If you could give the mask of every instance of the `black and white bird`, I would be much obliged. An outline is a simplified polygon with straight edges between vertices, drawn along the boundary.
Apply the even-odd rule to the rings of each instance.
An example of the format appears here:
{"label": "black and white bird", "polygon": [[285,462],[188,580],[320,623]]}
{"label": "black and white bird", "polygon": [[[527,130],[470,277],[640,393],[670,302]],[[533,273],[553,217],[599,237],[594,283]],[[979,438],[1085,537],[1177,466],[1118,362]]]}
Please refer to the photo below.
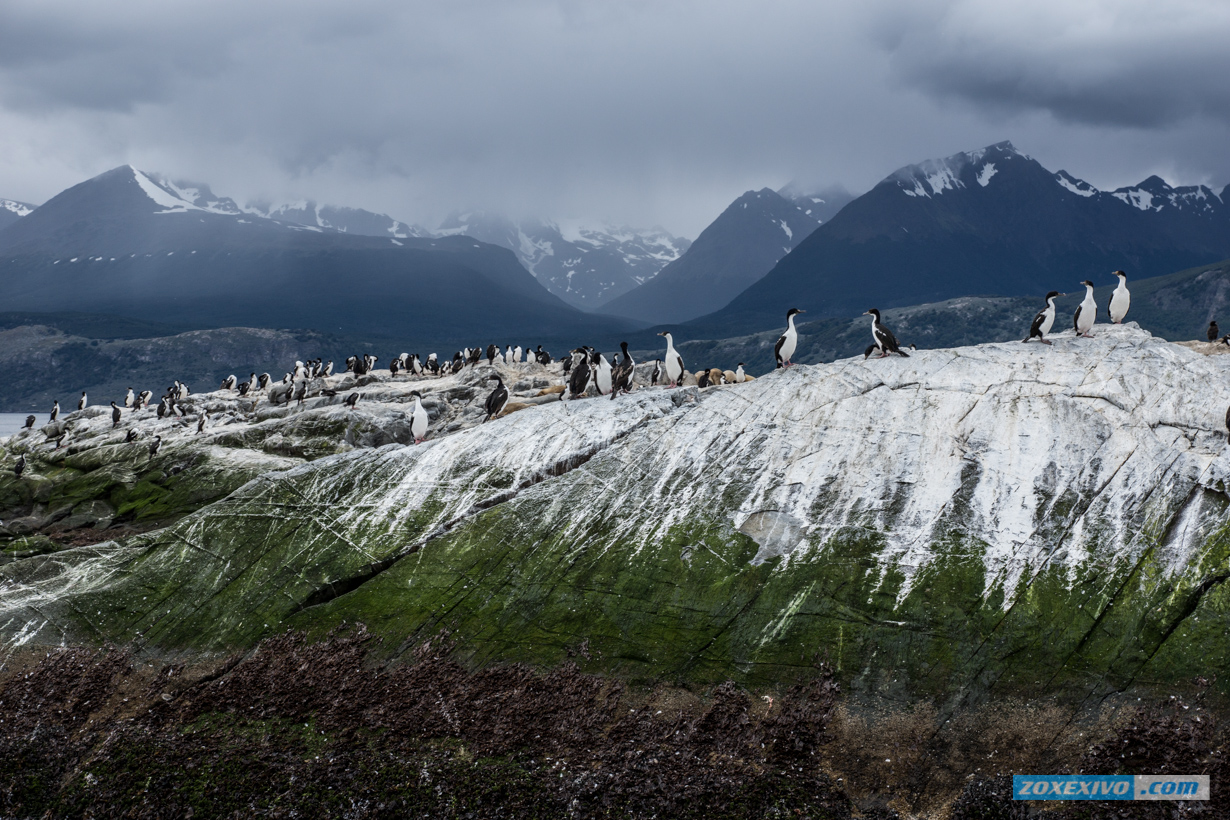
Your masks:
{"label": "black and white bird", "polygon": [[118,405],[114,401],[110,401],[110,405],[112,409],[112,414],[113,428],[118,427],[122,417],[122,412]]}
{"label": "black and white bird", "polygon": [[613,368],[602,353],[594,350],[591,354],[591,365],[594,375],[594,383],[600,395],[607,395],[612,392],[613,384]]}
{"label": "black and white bird", "polygon": [[357,392],[353,392],[345,398],[343,403],[347,405],[350,410],[354,410],[357,403],[360,398],[360,394]]}
{"label": "black and white bird", "polygon": [[[862,314],[872,316],[873,347],[881,352],[879,358],[885,358],[892,353],[897,353],[903,357],[908,357],[908,354],[901,350],[897,339],[887,327],[882,323],[880,313],[877,309],[873,308]],[[869,350],[865,357],[869,355]]]}
{"label": "black and white bird", "polygon": [[499,355],[499,348],[493,343],[488,345],[486,352],[486,357],[487,355],[489,365],[493,365],[497,356]]}
{"label": "black and white bird", "polygon": [[574,399],[581,398],[586,393],[593,375],[589,362],[589,354],[585,348],[577,348],[572,351],[572,365],[568,381],[568,393],[570,398]]}
{"label": "black and white bird", "polygon": [[245,397],[250,391],[254,382],[252,381],[246,381],[238,384],[238,393],[239,397]]}
{"label": "black and white bird", "polygon": [[31,429],[36,421],[36,415],[31,414],[26,417],[23,429]]}
{"label": "black and white bird", "polygon": [[263,390],[267,389],[271,380],[270,373],[262,373],[258,380],[257,386],[259,390]]}
{"label": "black and white bird", "polygon": [[737,383],[744,383],[746,380],[746,374],[744,370],[744,363],[739,362],[736,368],[734,382]]}
{"label": "black and white bird", "polygon": [[657,334],[666,338],[667,350],[663,360],[664,364],[665,374],[671,388],[677,387],[684,371],[684,364],[681,357],[674,347],[672,334],[664,331]]}
{"label": "black and white bird", "polygon": [[53,407],[50,414],[49,422],[55,422],[58,418],[60,411],[60,407],[57,400],[53,402]]}
{"label": "black and white bird", "polygon": [[86,391],[82,391],[82,393],[77,406],[78,411],[84,410],[88,405],[87,395]]}
{"label": "black and white bird", "polygon": [[1126,285],[1126,273],[1120,269],[1112,273],[1119,278],[1118,284],[1112,294],[1108,304],[1108,316],[1113,324],[1120,324],[1127,314],[1130,306],[1130,294]]}
{"label": "black and white bird", "polygon": [[421,393],[418,391],[412,391],[410,395],[414,400],[414,406],[410,414],[411,421],[410,426],[414,444],[421,443],[425,438],[429,422],[429,415],[421,403]]}
{"label": "black and white bird", "polygon": [[135,427],[128,430],[125,440],[126,443],[130,443],[136,440],[139,435],[138,431]]}
{"label": "black and white bird", "polygon": [[535,359],[538,364],[545,366],[551,364],[553,360],[549,352],[543,350],[540,343],[537,347],[535,354]]}
{"label": "black and white bird", "polygon": [[127,408],[133,408],[135,399],[133,388],[128,387],[126,396],[124,402],[124,406]]}
{"label": "black and white bird", "polygon": [[1028,342],[1035,338],[1045,344],[1050,345],[1051,341],[1045,338],[1052,328],[1056,315],[1055,298],[1063,294],[1051,290],[1046,296],[1046,306],[1036,315],[1031,324],[1028,337],[1023,342]]}
{"label": "black and white bird", "polygon": [[664,374],[661,360],[655,359],[653,371],[651,373],[651,386],[655,386],[663,379]]}
{"label": "black and white bird", "polygon": [[792,366],[791,359],[797,349],[798,335],[794,322],[794,315],[806,312],[796,308],[791,308],[787,314],[787,329],[777,341],[774,348],[777,369]]}
{"label": "black and white bird", "polygon": [[330,377],[333,373],[334,366],[334,362],[330,360],[323,369],[321,373],[323,377]]}
{"label": "black and white bird", "polygon": [[1206,337],[1209,342],[1217,342],[1220,333],[1216,320],[1210,322],[1209,326],[1206,332]]}
{"label": "black and white bird", "polygon": [[1093,293],[1094,285],[1091,281],[1086,280],[1081,283],[1086,287],[1086,296],[1074,314],[1074,328],[1077,336],[1092,338],[1090,331],[1096,321],[1097,308]]}
{"label": "black and white bird", "polygon": [[308,382],[305,380],[298,383],[293,393],[293,397],[297,405],[302,405],[305,400]]}
{"label": "black and white bird", "polygon": [[486,400],[485,407],[487,414],[484,423],[491,420],[500,414],[508,403],[509,393],[502,380],[499,375],[491,375],[488,380],[494,379],[497,383],[496,387]]}
{"label": "black and white bird", "polygon": [[20,478],[26,466],[26,458],[24,454],[21,454],[14,466],[14,474],[15,478]]}
{"label": "black and white bird", "polygon": [[621,342],[622,357],[615,366],[612,375],[612,390],[611,394],[612,400],[621,392],[630,394],[632,387],[632,383],[635,372],[635,363],[628,350],[628,342]]}
{"label": "black and white bird", "polygon": [[197,427],[197,435],[204,431],[207,421],[207,413],[201,413],[198,420]]}
{"label": "black and white bird", "polygon": [[237,383],[237,377],[232,374],[225,378],[221,384],[220,389],[225,390],[231,390],[235,388]]}
{"label": "black and white bird", "polygon": [[710,371],[707,369],[701,369],[697,375],[697,386],[700,388],[705,388],[710,386]]}
{"label": "black and white bird", "polygon": [[153,396],[152,391],[146,390],[140,393],[138,397],[137,406],[139,408],[146,408]]}
{"label": "black and white bird", "polygon": [[157,434],[149,446],[148,450],[151,460],[158,452],[161,445],[161,436]]}

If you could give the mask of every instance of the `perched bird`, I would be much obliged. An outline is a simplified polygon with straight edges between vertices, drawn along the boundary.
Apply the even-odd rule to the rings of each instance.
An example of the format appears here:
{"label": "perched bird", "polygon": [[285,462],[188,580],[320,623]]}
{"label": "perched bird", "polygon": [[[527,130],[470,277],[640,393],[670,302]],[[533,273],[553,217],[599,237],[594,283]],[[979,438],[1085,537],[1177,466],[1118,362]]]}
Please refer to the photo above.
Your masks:
{"label": "perched bird", "polygon": [[140,393],[138,397],[137,406],[139,408],[143,408],[148,407],[149,402],[153,397],[152,391],[146,390]]}
{"label": "perched bird", "polygon": [[1081,283],[1086,287],[1086,297],[1078,307],[1074,315],[1074,328],[1077,336],[1082,336],[1092,338],[1090,331],[1096,320],[1096,304],[1093,294],[1094,284],[1090,281],[1086,280]]}
{"label": "perched bird", "polygon": [[499,348],[494,344],[489,344],[486,350],[486,355],[488,359],[489,365],[493,365],[496,357],[499,355]]}
{"label": "perched bird", "polygon": [[541,344],[539,344],[535,353],[535,358],[538,364],[545,366],[551,364],[553,360],[549,352],[543,350]]}
{"label": "perched bird", "polygon": [[268,386],[270,382],[271,378],[269,373],[263,373],[258,380],[258,389],[265,390]]}
{"label": "perched bird", "polygon": [[1128,311],[1130,304],[1130,294],[1126,285],[1126,273],[1120,269],[1112,273],[1119,278],[1118,286],[1112,293],[1108,306],[1108,316],[1113,324],[1121,324]]}
{"label": "perched bird", "polygon": [[400,370],[401,364],[400,359],[395,358],[390,361],[389,369],[392,376],[396,376]]}
{"label": "perched bird", "polygon": [[60,407],[57,400],[53,402],[53,407],[50,414],[49,422],[55,422],[57,419],[60,411]]}
{"label": "perched bird", "polygon": [[513,363],[520,363],[522,360],[522,346],[516,346],[513,350]]}
{"label": "perched bird", "polygon": [[429,417],[427,412],[421,403],[421,393],[418,391],[412,391],[410,395],[414,400],[414,406],[410,414],[411,420],[410,428],[415,444],[420,443],[424,440],[428,427]]}
{"label": "perched bird", "polygon": [[701,369],[697,375],[697,386],[700,388],[707,388],[710,384],[710,371],[707,369]]}
{"label": "perched bird", "polygon": [[866,348],[864,352],[864,356],[865,360],[870,357],[871,353],[875,352],[877,349],[875,342]]}
{"label": "perched bird", "polygon": [[734,379],[735,383],[744,383],[746,379],[746,375],[744,369],[744,363],[740,362],[737,366]]}
{"label": "perched bird", "polygon": [[797,349],[798,334],[794,322],[794,315],[806,312],[793,307],[787,314],[787,329],[777,341],[774,349],[777,369],[792,366],[791,358]]}
{"label": "perched bird", "polygon": [[24,454],[19,456],[19,457],[14,467],[14,474],[15,478],[20,478],[26,466],[26,458]]}
{"label": "perched bird", "polygon": [[589,352],[583,348],[578,348],[572,351],[573,361],[568,383],[569,398],[576,399],[582,397],[587,390],[593,375],[589,362]]}
{"label": "perched bird", "polygon": [[515,363],[514,352],[512,345],[507,345],[504,355],[504,359],[505,363],[510,364]]}
{"label": "perched bird", "polygon": [[600,352],[594,351],[591,355],[591,363],[594,374],[594,383],[600,395],[607,395],[611,393],[613,388],[613,369],[611,365]]}
{"label": "perched bird", "polygon": [[881,354],[878,358],[883,358],[893,353],[897,353],[903,357],[908,357],[908,354],[901,350],[897,340],[890,330],[881,321],[880,313],[877,309],[873,308],[862,314],[872,316],[873,323],[872,327],[874,347],[879,350]]}
{"label": "perched bird", "polygon": [[253,382],[251,381],[246,381],[238,384],[238,392],[240,397],[245,397],[252,388]]}
{"label": "perched bird", "polygon": [[332,375],[334,367],[334,363],[331,359],[327,364],[322,371],[321,375],[325,377],[329,377]]}
{"label": "perched bird", "polygon": [[293,393],[293,397],[297,404],[298,405],[302,405],[305,400],[308,382],[305,380],[298,383]]}
{"label": "perched bird", "polygon": [[1026,343],[1036,338],[1043,343],[1049,345],[1053,343],[1045,338],[1052,328],[1056,315],[1055,298],[1063,294],[1051,290],[1046,297],[1046,306],[1035,317],[1031,325],[1029,333],[1026,339],[1021,341]]}
{"label": "perched bird", "polygon": [[138,432],[136,428],[131,428],[128,432],[126,436],[125,443],[130,443],[136,440],[139,436]]}
{"label": "perched bird", "polygon": [[354,392],[346,397],[343,403],[347,405],[349,409],[354,410],[358,400],[360,399],[360,395],[358,392]]}
{"label": "perched bird", "polygon": [[628,342],[621,342],[622,357],[616,365],[612,373],[612,389],[611,393],[612,401],[621,391],[627,393],[631,392],[632,381],[635,373],[635,364],[628,350]]}
{"label": "perched bird", "polygon": [[651,374],[651,386],[656,386],[661,379],[663,378],[664,374],[661,360],[654,359],[654,368]]}
{"label": "perched bird", "polygon": [[36,420],[36,416],[32,414],[27,416],[25,422],[24,429],[32,429],[33,426]]}
{"label": "perched bird", "polygon": [[666,338],[667,344],[667,349],[664,359],[665,374],[670,383],[669,386],[673,388],[678,386],[679,381],[682,377],[684,370],[683,360],[673,346],[673,337],[668,331],[657,334]]}
{"label": "perched bird", "polygon": [[120,424],[122,414],[120,409],[116,402],[112,401],[110,403],[112,410],[113,429]]}
{"label": "perched bird", "polygon": [[82,391],[82,393],[77,406],[78,411],[84,410],[88,405],[87,396],[86,391]]}
{"label": "perched bird", "polygon": [[161,436],[157,434],[149,446],[148,450],[151,460],[158,452],[161,445]]}
{"label": "perched bird", "polygon": [[1220,332],[1216,321],[1211,321],[1206,332],[1206,337],[1209,342],[1213,342],[1217,341],[1220,334]]}
{"label": "perched bird", "polygon": [[128,387],[126,396],[124,402],[124,406],[127,408],[132,408],[134,405],[134,401],[135,401],[133,388]]}
{"label": "perched bird", "polygon": [[500,414],[507,404],[509,397],[509,392],[503,383],[502,378],[498,375],[493,375],[488,378],[488,382],[493,379],[497,381],[497,385],[495,389],[487,398],[485,405],[487,416],[483,423],[491,420]]}
{"label": "perched bird", "polygon": [[197,425],[197,434],[200,434],[205,429],[207,418],[207,413],[202,413],[199,417]]}
{"label": "perched bird", "polygon": [[225,390],[230,390],[235,388],[237,381],[237,377],[232,374],[225,378],[221,384],[220,389]]}

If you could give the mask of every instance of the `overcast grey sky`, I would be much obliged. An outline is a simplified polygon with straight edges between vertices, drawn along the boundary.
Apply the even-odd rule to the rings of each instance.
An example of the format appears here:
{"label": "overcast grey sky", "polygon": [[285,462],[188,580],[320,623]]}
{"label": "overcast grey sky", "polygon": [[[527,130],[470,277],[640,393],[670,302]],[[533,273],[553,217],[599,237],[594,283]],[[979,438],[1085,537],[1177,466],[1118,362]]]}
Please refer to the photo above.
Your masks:
{"label": "overcast grey sky", "polygon": [[476,205],[516,213],[661,226],[692,238],[742,191],[801,179],[863,191],[901,165],[1009,139],[1052,169],[1063,168],[1102,187],[1132,184],[1155,172],[1175,183],[1230,183],[1230,3],[1225,0],[925,0],[856,2],[679,0],[451,0],[447,2],[271,0],[56,2],[0,0],[0,195],[39,203],[70,185],[122,163],[202,182],[238,200],[310,198],[380,211],[432,227],[453,208]]}

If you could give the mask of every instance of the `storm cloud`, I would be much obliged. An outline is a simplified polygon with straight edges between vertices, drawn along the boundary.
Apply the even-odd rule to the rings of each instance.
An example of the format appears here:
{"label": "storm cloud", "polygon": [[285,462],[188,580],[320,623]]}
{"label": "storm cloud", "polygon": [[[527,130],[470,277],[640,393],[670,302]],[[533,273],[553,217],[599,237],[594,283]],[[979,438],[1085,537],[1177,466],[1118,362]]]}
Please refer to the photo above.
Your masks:
{"label": "storm cloud", "polygon": [[38,203],[74,182],[122,163],[206,183],[239,200],[309,198],[372,209],[430,227],[454,208],[487,207],[517,214],[655,224],[692,237],[742,191],[799,180],[818,188],[837,183],[862,191],[900,165],[1006,139],[1045,162],[1105,186],[1132,183],[1154,172],[1180,183],[1230,181],[1227,69],[1230,19],[1223,3],[1039,2],[1022,9],[998,2],[823,3],[807,2],[461,0],[449,3],[366,2],[58,3],[0,0],[0,195]]}

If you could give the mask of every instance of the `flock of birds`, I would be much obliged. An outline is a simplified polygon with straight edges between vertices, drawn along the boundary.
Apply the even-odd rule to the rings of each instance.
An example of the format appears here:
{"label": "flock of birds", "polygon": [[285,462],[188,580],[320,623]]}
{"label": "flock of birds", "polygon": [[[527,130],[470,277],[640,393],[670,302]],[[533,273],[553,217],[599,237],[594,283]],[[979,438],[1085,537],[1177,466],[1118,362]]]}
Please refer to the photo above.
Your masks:
{"label": "flock of birds", "polygon": [[[559,393],[561,400],[582,398],[592,390],[614,399],[633,390],[636,362],[623,341],[620,354],[609,362],[604,354],[587,345],[573,349],[562,361],[565,385],[547,391]],[[392,376],[440,377],[461,372],[486,360],[488,364],[535,363],[546,366],[556,361],[540,344],[533,350],[509,345],[502,353],[497,345],[461,349],[443,363],[434,352],[424,360],[416,353],[393,357],[388,368]],[[311,381],[332,377],[335,363],[318,358],[307,362],[298,361],[279,383],[273,383],[269,373],[253,374],[242,383],[233,374],[223,381],[219,389],[233,391],[241,398],[267,391],[271,404],[304,403]],[[686,374],[683,358],[675,347],[671,332],[660,332],[667,346],[663,359],[654,359],[649,385],[679,386]],[[872,317],[872,344],[864,351],[864,359],[877,351],[880,359],[893,354],[909,357],[874,307],[863,314]],[[786,313],[786,328],[773,347],[777,368],[790,368],[799,341],[794,317],[805,312],[794,307]],[[1024,343],[1036,339],[1046,345],[1056,318],[1055,299],[1063,294],[1052,290],[1045,298],[1045,307],[1036,314]],[[1092,281],[1085,280],[1086,295],[1073,316],[1073,327],[1078,337],[1090,337],[1097,313]],[[735,370],[701,369],[695,374],[699,388],[753,380],[740,361]],[[189,387],[177,379],[158,400],[157,417],[184,417],[181,402],[189,396]],[[1112,273],[1119,280],[1106,309],[1109,320],[1118,325],[1125,318],[1131,303],[1124,270]],[[484,423],[498,417],[509,404],[510,393],[500,374],[491,374],[487,380],[497,382],[484,404]],[[123,410],[139,411],[148,407],[154,395],[148,390],[137,393],[129,387],[122,407],[112,400],[112,428],[121,424]],[[430,419],[421,402],[422,394],[416,390],[409,394],[415,403],[409,415],[414,444],[424,441]],[[379,358],[371,354],[347,357],[345,372],[361,377],[374,371]],[[362,396],[352,391],[343,401],[352,411]],[[161,436],[155,436],[148,448],[151,459],[161,447]],[[1217,341],[1219,332],[1215,320],[1208,329],[1208,341]],[[51,410],[49,424],[57,421],[61,412],[58,400]],[[206,428],[208,415],[202,411],[197,422],[198,434]],[[79,411],[88,407],[88,396],[84,390],[76,406]],[[14,470],[19,478],[26,464],[23,454]],[[336,396],[338,392],[324,387],[315,395]],[[57,430],[56,447],[62,445],[66,432]],[[125,439],[132,443],[139,434],[132,428]],[[30,414],[24,427],[32,428],[37,418]],[[1220,340],[1230,345],[1230,333]]]}

